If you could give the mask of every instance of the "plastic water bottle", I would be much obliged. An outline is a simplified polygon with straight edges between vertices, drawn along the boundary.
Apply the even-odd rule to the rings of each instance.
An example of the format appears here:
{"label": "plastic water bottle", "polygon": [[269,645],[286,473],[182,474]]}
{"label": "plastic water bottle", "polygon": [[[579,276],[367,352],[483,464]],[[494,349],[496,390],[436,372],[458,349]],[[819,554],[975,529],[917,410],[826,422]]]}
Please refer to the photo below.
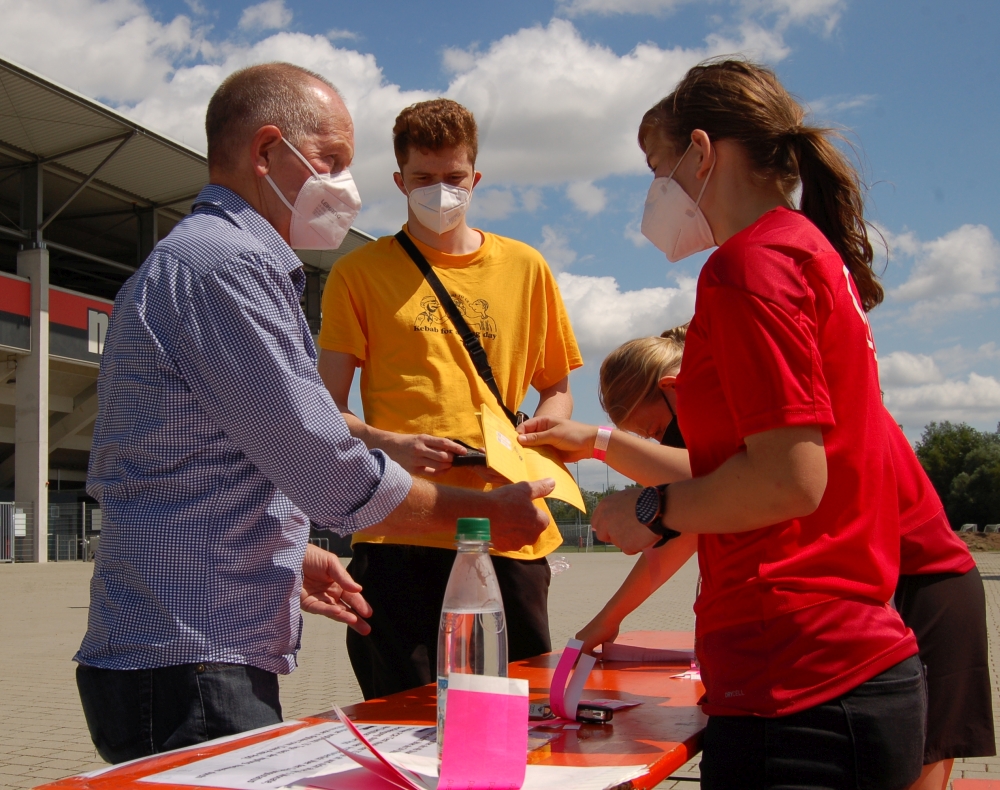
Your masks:
{"label": "plastic water bottle", "polygon": [[457,554],[447,585],[440,619],[437,656],[437,740],[439,756],[443,745],[444,723],[449,675],[453,673],[488,675],[507,677],[507,635],[502,599],[495,571],[489,554],[490,522],[484,518],[460,518],[457,522]]}

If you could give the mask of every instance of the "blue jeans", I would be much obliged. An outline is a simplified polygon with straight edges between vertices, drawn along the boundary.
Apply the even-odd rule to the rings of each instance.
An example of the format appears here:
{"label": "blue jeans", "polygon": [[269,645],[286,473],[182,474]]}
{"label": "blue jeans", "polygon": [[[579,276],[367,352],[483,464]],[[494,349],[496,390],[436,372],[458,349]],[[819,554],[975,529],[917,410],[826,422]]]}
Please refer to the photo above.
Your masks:
{"label": "blue jeans", "polygon": [[198,663],[143,670],[109,670],[77,666],[77,683],[83,708],[93,742],[100,756],[109,763],[118,763],[277,723],[282,721],[277,675],[255,667],[231,664]]}

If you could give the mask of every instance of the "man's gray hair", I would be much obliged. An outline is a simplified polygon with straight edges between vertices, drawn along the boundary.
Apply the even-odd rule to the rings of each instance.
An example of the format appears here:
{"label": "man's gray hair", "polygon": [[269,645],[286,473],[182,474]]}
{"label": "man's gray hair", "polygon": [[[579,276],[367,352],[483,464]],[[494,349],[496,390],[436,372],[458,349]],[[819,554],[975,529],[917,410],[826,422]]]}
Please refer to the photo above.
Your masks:
{"label": "man's gray hair", "polygon": [[299,146],[305,137],[322,132],[328,122],[315,95],[310,89],[310,83],[316,79],[340,95],[335,86],[319,74],[289,63],[274,62],[250,66],[235,72],[227,77],[212,96],[206,114],[206,129],[209,167],[230,170],[236,165],[239,152],[264,125],[275,125],[292,145]]}

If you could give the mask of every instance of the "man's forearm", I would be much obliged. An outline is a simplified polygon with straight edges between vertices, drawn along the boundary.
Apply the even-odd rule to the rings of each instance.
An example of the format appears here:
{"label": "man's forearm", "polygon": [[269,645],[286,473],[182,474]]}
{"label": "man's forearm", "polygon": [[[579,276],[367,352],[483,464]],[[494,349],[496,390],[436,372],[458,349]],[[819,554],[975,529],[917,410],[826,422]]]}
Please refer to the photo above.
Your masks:
{"label": "man's forearm", "polygon": [[537,417],[542,416],[567,419],[571,418],[574,404],[572,393],[569,387],[567,378],[557,384],[540,392],[539,404],[533,416]]}
{"label": "man's forearm", "polygon": [[341,413],[352,436],[362,441],[371,449],[380,449],[388,453],[392,445],[391,439],[395,434],[370,426],[351,412],[343,409]]}

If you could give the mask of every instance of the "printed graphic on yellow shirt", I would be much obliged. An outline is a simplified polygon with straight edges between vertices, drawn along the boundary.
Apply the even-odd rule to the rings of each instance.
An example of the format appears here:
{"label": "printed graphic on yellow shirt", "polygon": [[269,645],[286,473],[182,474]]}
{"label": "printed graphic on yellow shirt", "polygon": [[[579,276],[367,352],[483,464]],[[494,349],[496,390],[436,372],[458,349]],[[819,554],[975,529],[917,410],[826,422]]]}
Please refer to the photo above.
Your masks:
{"label": "printed graphic on yellow shirt", "polygon": [[586,509],[581,493],[573,477],[552,449],[547,447],[531,448],[521,446],[517,438],[518,434],[509,421],[497,415],[484,403],[478,416],[482,428],[487,465],[514,483],[551,478],[556,482],[555,490],[548,496],[565,502],[585,513]]}
{"label": "printed graphic on yellow shirt", "polygon": [[[449,294],[472,331],[481,339],[494,339],[497,335],[497,322],[488,314],[489,302],[481,297],[470,303],[463,295],[453,292]],[[449,333],[457,330],[443,328],[446,323],[450,326],[451,322],[436,296],[426,296],[420,300],[421,311],[414,321],[414,331]]]}

